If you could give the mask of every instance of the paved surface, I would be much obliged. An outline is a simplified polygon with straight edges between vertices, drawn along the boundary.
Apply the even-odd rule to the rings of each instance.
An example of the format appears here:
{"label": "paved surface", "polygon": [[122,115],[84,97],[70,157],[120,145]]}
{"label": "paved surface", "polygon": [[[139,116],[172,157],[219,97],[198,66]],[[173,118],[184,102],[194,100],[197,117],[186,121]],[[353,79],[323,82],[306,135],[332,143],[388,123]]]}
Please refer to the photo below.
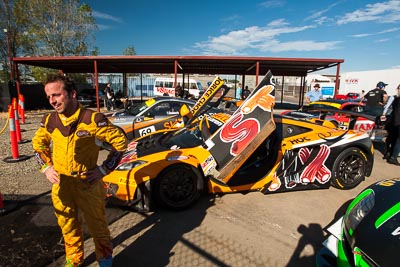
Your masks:
{"label": "paved surface", "polygon": [[[378,150],[375,156],[375,164],[372,176],[355,189],[344,191],[333,188],[325,190],[303,191],[266,195],[256,192],[245,194],[230,194],[218,197],[206,196],[191,209],[179,212],[160,211],[148,214],[129,212],[116,208],[107,208],[115,250],[114,266],[274,266],[315,266],[315,254],[320,248],[326,234],[323,230],[342,215],[349,201],[367,186],[379,180],[398,176],[400,167],[389,165],[381,159],[382,155]],[[91,240],[86,240],[87,262],[88,266],[95,266],[93,253],[93,244]]]}

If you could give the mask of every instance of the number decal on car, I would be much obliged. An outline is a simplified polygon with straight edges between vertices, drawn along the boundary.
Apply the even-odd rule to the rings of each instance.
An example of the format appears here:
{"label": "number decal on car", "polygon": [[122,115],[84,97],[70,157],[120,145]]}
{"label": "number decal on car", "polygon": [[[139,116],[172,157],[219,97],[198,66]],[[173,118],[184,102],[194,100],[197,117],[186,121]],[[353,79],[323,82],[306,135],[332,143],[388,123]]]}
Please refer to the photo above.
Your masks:
{"label": "number decal on car", "polygon": [[155,127],[153,126],[149,126],[151,127],[147,127],[139,130],[139,135],[142,136],[149,134],[156,131]]}

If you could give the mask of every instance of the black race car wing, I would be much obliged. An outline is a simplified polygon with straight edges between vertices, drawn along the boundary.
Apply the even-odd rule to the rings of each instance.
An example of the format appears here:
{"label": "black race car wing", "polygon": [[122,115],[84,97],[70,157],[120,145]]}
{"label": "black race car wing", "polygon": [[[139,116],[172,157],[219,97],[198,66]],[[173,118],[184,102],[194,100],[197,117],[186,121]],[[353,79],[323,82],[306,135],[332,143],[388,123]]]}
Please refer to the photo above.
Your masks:
{"label": "black race car wing", "polygon": [[334,109],[313,107],[315,108],[307,108],[307,112],[319,112],[319,119],[321,120],[325,120],[328,115],[336,114],[348,117],[349,119],[349,124],[348,129],[353,130],[356,122],[359,117],[365,118],[372,121],[376,122],[376,116],[374,116],[364,113],[360,113],[352,111]]}

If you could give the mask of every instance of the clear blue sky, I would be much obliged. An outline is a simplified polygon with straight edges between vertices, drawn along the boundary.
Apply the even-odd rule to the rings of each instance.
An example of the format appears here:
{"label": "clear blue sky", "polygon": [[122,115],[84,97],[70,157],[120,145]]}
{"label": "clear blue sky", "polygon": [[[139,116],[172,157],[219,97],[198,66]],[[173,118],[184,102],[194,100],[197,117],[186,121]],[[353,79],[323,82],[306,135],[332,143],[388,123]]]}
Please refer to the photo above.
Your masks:
{"label": "clear blue sky", "polygon": [[246,56],[302,58],[328,58],[345,60],[341,67],[341,72],[400,68],[400,1],[318,0],[280,0],[260,1],[252,0],[118,0],[111,1],[81,0],[91,6],[99,29],[96,35],[96,45],[100,50],[100,55],[122,55],[124,49],[131,45],[135,48],[137,55],[195,55]]}

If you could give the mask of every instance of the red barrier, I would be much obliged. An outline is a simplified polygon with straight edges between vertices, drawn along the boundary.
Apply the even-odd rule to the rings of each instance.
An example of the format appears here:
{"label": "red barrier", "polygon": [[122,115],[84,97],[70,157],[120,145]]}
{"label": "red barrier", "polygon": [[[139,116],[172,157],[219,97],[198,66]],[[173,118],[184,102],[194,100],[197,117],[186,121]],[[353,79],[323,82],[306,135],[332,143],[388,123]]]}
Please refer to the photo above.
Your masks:
{"label": "red barrier", "polygon": [[24,101],[24,97],[21,93],[19,96],[18,106],[18,110],[22,125],[23,124],[25,123],[25,118]]}
{"label": "red barrier", "polygon": [[13,98],[12,101],[12,106],[14,114],[15,126],[15,130],[16,134],[17,142],[20,143],[22,139],[20,126],[18,112],[18,107],[16,98]]}
{"label": "red barrier", "polygon": [[17,137],[15,121],[15,111],[12,105],[9,105],[8,108],[9,123],[10,133],[10,137],[12,153],[12,158],[15,159],[19,158],[18,144]]}
{"label": "red barrier", "polygon": [[9,129],[10,127],[10,141],[11,145],[12,155],[11,157],[6,157],[3,161],[8,163],[21,161],[30,158],[29,156],[24,156],[26,155],[21,156],[19,155],[18,146],[17,135],[15,123],[16,111],[13,107],[12,105],[8,105]]}

